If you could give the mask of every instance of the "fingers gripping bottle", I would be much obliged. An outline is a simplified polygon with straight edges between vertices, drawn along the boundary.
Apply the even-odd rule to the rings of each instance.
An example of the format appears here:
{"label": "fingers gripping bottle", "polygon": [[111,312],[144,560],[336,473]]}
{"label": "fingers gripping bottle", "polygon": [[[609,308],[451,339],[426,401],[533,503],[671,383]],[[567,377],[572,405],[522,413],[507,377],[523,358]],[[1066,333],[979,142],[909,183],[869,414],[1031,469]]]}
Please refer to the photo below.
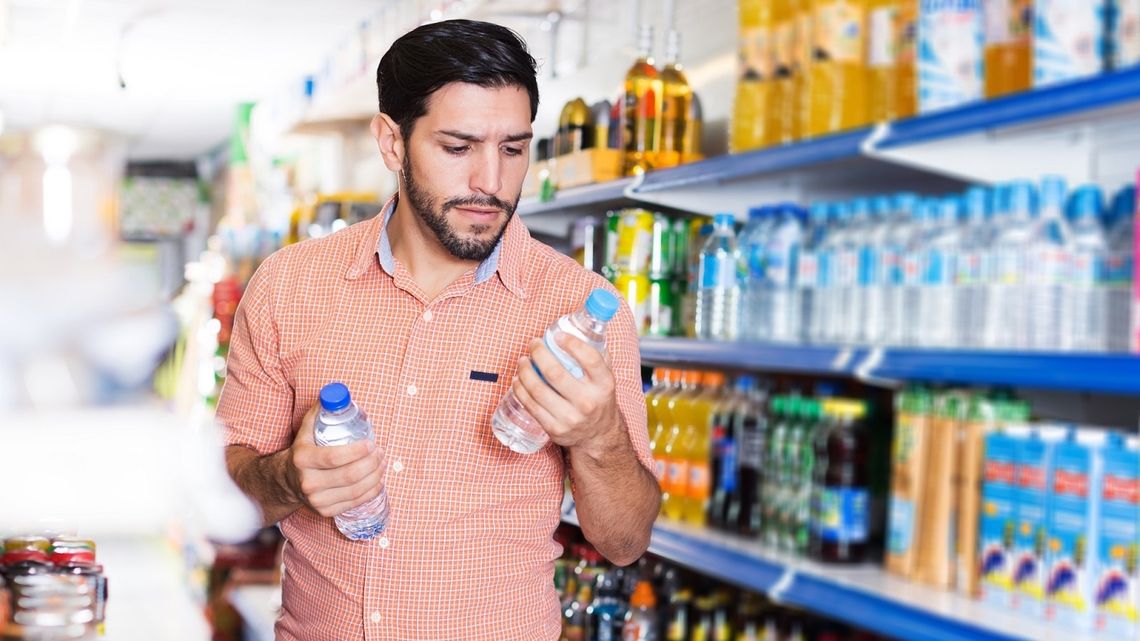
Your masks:
{"label": "fingers gripping bottle", "polygon": [[[319,393],[320,410],[314,426],[314,439],[318,446],[333,446],[346,445],[360,441],[374,441],[373,427],[363,411],[353,402],[348,388],[343,383],[333,382],[324,386]],[[366,540],[375,537],[385,529],[388,516],[388,508],[386,492],[382,485],[379,495],[363,504],[334,517],[335,524],[342,534],[351,540]]]}
{"label": "fingers gripping bottle", "polygon": [[[558,335],[570,334],[586,342],[600,352],[605,352],[605,326],[617,312],[619,305],[617,297],[605,289],[594,289],[581,309],[560,318],[547,328],[543,338],[546,347],[575,379],[581,379],[584,375],[581,365],[556,343]],[[492,429],[497,438],[513,451],[524,454],[532,454],[543,448],[549,442],[549,437],[538,421],[527,410],[510,389],[500,403],[492,419]]]}

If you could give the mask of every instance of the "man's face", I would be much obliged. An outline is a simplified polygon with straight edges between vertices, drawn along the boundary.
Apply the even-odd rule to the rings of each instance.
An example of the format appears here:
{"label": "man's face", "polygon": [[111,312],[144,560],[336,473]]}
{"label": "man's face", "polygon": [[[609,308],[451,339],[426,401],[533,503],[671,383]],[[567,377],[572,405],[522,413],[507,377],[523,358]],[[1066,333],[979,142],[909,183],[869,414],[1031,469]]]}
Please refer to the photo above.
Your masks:
{"label": "man's face", "polygon": [[525,90],[517,87],[489,88],[463,83],[453,83],[438,90],[429,100],[427,113],[415,122],[412,134],[405,143],[403,177],[409,204],[446,250],[459,259],[481,262],[494,250],[517,206],[529,160],[529,144],[532,134],[529,97]]}

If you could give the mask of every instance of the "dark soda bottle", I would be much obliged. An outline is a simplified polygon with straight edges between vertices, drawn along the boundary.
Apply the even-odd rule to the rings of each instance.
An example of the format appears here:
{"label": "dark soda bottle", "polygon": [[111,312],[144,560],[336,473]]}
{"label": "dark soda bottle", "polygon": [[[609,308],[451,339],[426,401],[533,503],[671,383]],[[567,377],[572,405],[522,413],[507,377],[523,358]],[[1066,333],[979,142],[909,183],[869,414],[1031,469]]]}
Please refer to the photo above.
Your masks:
{"label": "dark soda bottle", "polygon": [[824,402],[825,428],[816,440],[816,468],[813,504],[813,527],[811,543],[812,556],[820,561],[832,563],[857,563],[863,561],[866,555],[869,535],[869,517],[870,513],[867,464],[868,440],[865,424],[867,409],[863,402],[841,399],[832,399]]}
{"label": "dark soda bottle", "polygon": [[741,493],[740,480],[742,435],[742,427],[747,415],[752,412],[757,393],[757,382],[754,376],[742,375],[737,378],[732,400],[721,405],[719,413],[723,421],[714,424],[713,459],[712,473],[715,484],[709,507],[708,522],[714,529],[736,532],[740,510],[739,502]]}
{"label": "dark soda bottle", "polygon": [[763,505],[764,471],[769,422],[766,407],[766,393],[761,390],[755,390],[749,403],[742,406],[744,411],[737,417],[736,431],[738,435],[737,491],[729,497],[725,522],[744,536],[755,537],[761,533],[763,522]]}
{"label": "dark soda bottle", "polygon": [[771,426],[766,445],[766,452],[762,475],[764,479],[762,503],[763,507],[762,527],[763,541],[774,547],[779,545],[783,500],[785,492],[783,469],[785,442],[791,418],[788,410],[796,398],[779,396],[773,398],[770,406]]}

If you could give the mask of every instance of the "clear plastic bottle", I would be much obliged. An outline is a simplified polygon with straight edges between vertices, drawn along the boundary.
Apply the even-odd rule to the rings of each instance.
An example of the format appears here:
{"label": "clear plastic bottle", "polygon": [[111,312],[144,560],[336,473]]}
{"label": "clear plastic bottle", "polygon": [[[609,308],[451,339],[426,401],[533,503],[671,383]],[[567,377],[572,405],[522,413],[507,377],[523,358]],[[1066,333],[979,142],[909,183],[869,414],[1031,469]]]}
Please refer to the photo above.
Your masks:
{"label": "clear plastic bottle", "polygon": [[1033,234],[1033,210],[1037,203],[1035,186],[1027,181],[1016,181],[1004,187],[997,210],[996,237],[993,246],[987,314],[985,337],[986,347],[1006,349],[1026,349],[1028,345],[1028,309],[1026,290],[1027,251]]}
{"label": "clear plastic bottle", "polygon": [[905,329],[911,322],[907,315],[905,304],[906,283],[904,273],[904,261],[914,229],[914,216],[919,200],[918,195],[911,193],[900,193],[893,197],[893,216],[885,243],[881,246],[879,255],[882,290],[884,327],[881,334],[883,343],[890,345],[904,345]]}
{"label": "clear plastic bottle", "polygon": [[702,339],[735,340],[738,336],[739,307],[741,294],[740,278],[738,273],[739,255],[734,230],[734,216],[730,213],[721,213],[714,216],[714,232],[701,250],[699,265],[696,317],[697,336]]}
{"label": "clear plastic bottle", "polygon": [[797,264],[796,289],[797,302],[792,306],[798,316],[793,325],[799,328],[800,341],[812,343],[821,342],[823,334],[821,303],[824,288],[827,283],[827,263],[823,250],[829,230],[830,205],[824,203],[816,203],[811,206],[809,216],[809,224],[805,234],[800,258]]}
{"label": "clear plastic bottle", "polygon": [[793,203],[784,203],[778,207],[778,220],[770,233],[767,245],[764,290],[766,294],[768,319],[765,323],[770,330],[770,340],[783,343],[794,342],[798,336],[793,309],[793,301],[796,289],[797,264],[803,239],[805,211]]}
{"label": "clear plastic bottle", "polygon": [[902,274],[901,311],[898,317],[901,334],[899,344],[908,346],[921,345],[926,331],[922,324],[926,318],[922,311],[924,291],[924,266],[926,243],[932,232],[938,206],[937,201],[933,199],[923,199],[918,202],[913,213],[911,229],[902,256]]}
{"label": "clear plastic bottle", "polygon": [[1104,351],[1107,344],[1107,289],[1104,285],[1104,266],[1108,248],[1105,233],[1099,218],[1103,207],[1103,194],[1099,188],[1090,185],[1078,188],[1073,196],[1071,205],[1073,209],[1070,277],[1065,306],[1070,316],[1072,344],[1065,346],[1077,351]]}
{"label": "clear plastic bottle", "polygon": [[852,211],[849,203],[837,203],[834,207],[835,222],[828,233],[824,248],[828,256],[828,269],[827,286],[824,290],[821,302],[824,328],[823,342],[834,343],[844,342],[846,335],[846,303],[853,287],[858,255],[850,241],[850,231]]}
{"label": "clear plastic bottle", "polygon": [[921,345],[932,347],[954,347],[958,333],[956,323],[954,276],[956,272],[956,262],[960,244],[960,230],[958,218],[962,207],[959,196],[949,196],[941,199],[931,211],[933,215],[928,234],[924,242],[922,272],[922,290],[920,310],[922,327],[918,338]]}
{"label": "clear plastic bottle", "polygon": [[962,226],[960,251],[956,263],[955,288],[957,300],[955,309],[958,334],[956,342],[959,348],[979,347],[982,343],[981,338],[985,320],[986,296],[986,257],[992,240],[991,229],[988,222],[990,215],[990,191],[981,187],[972,187],[965,192],[964,199],[965,217]]}
{"label": "clear plastic bottle", "polygon": [[1108,350],[1116,352],[1129,351],[1130,345],[1132,296],[1134,275],[1134,229],[1137,212],[1137,192],[1135,186],[1128,186],[1118,192],[1113,201],[1113,220],[1108,239],[1109,253],[1105,270],[1108,301]]}
{"label": "clear plastic bottle", "polygon": [[1029,348],[1039,350],[1057,350],[1062,346],[1062,336],[1071,335],[1071,329],[1064,321],[1062,304],[1065,284],[1068,272],[1070,236],[1068,226],[1063,215],[1067,193],[1065,180],[1058,176],[1047,176],[1042,179],[1041,190],[1041,202],[1034,224],[1034,230],[1029,251],[1029,264],[1032,268],[1027,270],[1029,337]]}
{"label": "clear plastic bottle", "polygon": [[860,254],[860,267],[859,280],[861,300],[860,306],[863,316],[857,341],[865,344],[877,344],[882,342],[884,323],[883,293],[884,289],[881,254],[892,228],[894,214],[892,199],[887,196],[879,196],[871,200],[872,221],[865,235]]}
{"label": "clear plastic bottle", "polygon": [[[343,383],[333,382],[324,386],[318,394],[321,408],[314,426],[314,441],[321,446],[340,446],[362,441],[374,441],[373,428],[365,413],[353,402],[349,390]],[[382,487],[379,495],[364,504],[350,509],[334,517],[334,522],[342,534],[351,540],[368,540],[382,533],[386,526],[388,515],[387,492]]]}
{"label": "clear plastic bottle", "polygon": [[[566,334],[572,335],[586,342],[600,352],[604,352],[606,323],[613,318],[619,307],[618,298],[607,290],[595,289],[588,297],[585,303],[579,310],[561,317],[548,327],[543,338],[544,344],[571,375],[579,379],[584,376],[581,366],[571,355],[558,346],[556,339],[559,335]],[[497,438],[513,451],[524,454],[532,454],[543,448],[549,441],[549,437],[538,422],[526,409],[512,391],[508,390],[492,418],[492,429]]]}
{"label": "clear plastic bottle", "polygon": [[841,315],[843,319],[841,340],[846,343],[858,343],[863,335],[866,316],[865,308],[867,284],[864,277],[869,270],[865,262],[869,258],[868,243],[875,224],[871,214],[871,200],[867,198],[856,198],[850,204],[851,218],[841,256],[843,267],[845,288],[842,300]]}
{"label": "clear plastic bottle", "polygon": [[742,262],[741,269],[743,276],[739,327],[741,338],[760,341],[770,339],[768,303],[764,286],[767,244],[777,218],[777,210],[769,205],[749,209],[749,221],[741,231],[738,238]]}

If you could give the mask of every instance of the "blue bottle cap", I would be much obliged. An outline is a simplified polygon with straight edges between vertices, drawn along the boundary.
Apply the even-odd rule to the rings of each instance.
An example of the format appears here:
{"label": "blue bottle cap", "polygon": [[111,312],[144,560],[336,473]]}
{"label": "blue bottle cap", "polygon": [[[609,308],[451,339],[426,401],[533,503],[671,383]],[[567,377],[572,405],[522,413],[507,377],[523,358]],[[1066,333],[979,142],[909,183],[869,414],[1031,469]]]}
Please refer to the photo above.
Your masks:
{"label": "blue bottle cap", "polygon": [[953,222],[957,220],[962,209],[962,200],[957,196],[951,195],[943,198],[938,202],[937,213],[938,220],[945,222]]}
{"label": "blue bottle cap", "polygon": [[347,407],[352,402],[350,393],[347,387],[343,383],[337,382],[333,382],[323,386],[319,394],[319,398],[321,406],[324,410],[332,412],[338,411]]}
{"label": "blue bottle cap", "polygon": [[1063,209],[1067,194],[1067,186],[1064,177],[1053,175],[1049,175],[1042,178],[1041,185],[1041,205],[1043,209],[1052,207],[1062,211]]}
{"label": "blue bottle cap", "polygon": [[599,288],[592,291],[586,301],[585,306],[588,313],[592,316],[604,322],[611,320],[616,313],[619,307],[619,302],[617,297],[610,292],[604,289]]}
{"label": "blue bottle cap", "polygon": [[871,199],[864,197],[860,197],[851,201],[850,206],[852,216],[856,218],[865,218],[871,214]]}
{"label": "blue bottle cap", "polygon": [[742,391],[746,391],[755,387],[757,380],[755,376],[747,374],[742,374],[737,377],[735,383],[735,389]]}
{"label": "blue bottle cap", "polygon": [[1095,218],[1099,217],[1103,208],[1103,193],[1099,187],[1092,185],[1086,185],[1080,187],[1074,192],[1071,204],[1072,211],[1074,219]]}
{"label": "blue bottle cap", "polygon": [[969,220],[986,220],[990,215],[990,203],[991,191],[985,188],[976,186],[967,189],[964,195],[966,214]]}
{"label": "blue bottle cap", "polygon": [[1030,181],[1014,181],[1008,184],[1009,209],[1013,212],[1033,212],[1036,198],[1035,187]]}
{"label": "blue bottle cap", "polygon": [[756,206],[749,208],[748,217],[749,221],[754,221],[767,215],[769,207],[765,206]]}
{"label": "blue bottle cap", "polygon": [[1136,215],[1137,195],[1137,190],[1135,185],[1128,185],[1120,190],[1114,197],[1112,210],[1113,212],[1113,225],[1123,219],[1132,217]]}
{"label": "blue bottle cap", "polygon": [[894,201],[894,210],[912,215],[919,201],[919,196],[911,192],[903,192],[895,195],[893,199]]}
{"label": "blue bottle cap", "polygon": [[810,219],[816,223],[825,223],[829,220],[830,214],[830,205],[825,202],[815,202],[810,207]]}
{"label": "blue bottle cap", "polygon": [[717,227],[730,227],[734,225],[735,217],[733,213],[717,213],[714,217],[714,225]]}
{"label": "blue bottle cap", "polygon": [[833,217],[841,222],[845,222],[851,219],[853,211],[850,203],[842,202],[838,202],[833,207]]}
{"label": "blue bottle cap", "polygon": [[891,198],[887,196],[877,196],[872,201],[872,212],[875,217],[879,218],[889,215],[892,211],[893,207]]}

